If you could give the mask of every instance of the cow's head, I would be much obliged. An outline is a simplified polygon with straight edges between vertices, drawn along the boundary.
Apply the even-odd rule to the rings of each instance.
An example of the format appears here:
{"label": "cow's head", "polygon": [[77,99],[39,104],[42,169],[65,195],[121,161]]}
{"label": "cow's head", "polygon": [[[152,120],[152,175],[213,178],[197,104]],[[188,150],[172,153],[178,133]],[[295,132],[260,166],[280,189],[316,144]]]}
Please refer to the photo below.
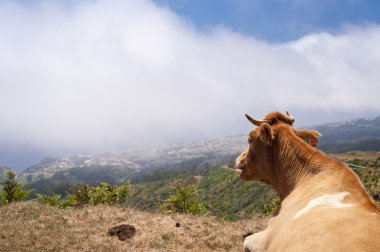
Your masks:
{"label": "cow's head", "polygon": [[266,183],[270,183],[269,182],[266,171],[270,169],[272,164],[270,156],[270,150],[274,137],[272,129],[270,125],[273,121],[265,120],[258,120],[254,119],[248,115],[246,115],[247,119],[255,125],[258,126],[251,131],[248,136],[248,142],[249,146],[236,160],[235,167],[237,171],[241,172],[240,178],[247,181],[250,180],[258,180]]}
{"label": "cow's head", "polygon": [[290,132],[292,132],[297,136],[307,141],[310,145],[315,146],[320,135],[317,131],[309,130],[295,130],[292,126],[294,119],[289,113],[283,114],[279,112],[273,112],[266,115],[263,120],[257,120],[247,115],[246,116],[249,121],[257,127],[251,131],[248,136],[248,148],[236,159],[235,166],[235,170],[241,172],[240,178],[247,181],[250,180],[258,180],[266,183],[270,183],[273,172],[274,157],[273,154],[273,143],[278,136],[279,127],[276,126],[281,125],[285,125],[286,128],[290,128]]}

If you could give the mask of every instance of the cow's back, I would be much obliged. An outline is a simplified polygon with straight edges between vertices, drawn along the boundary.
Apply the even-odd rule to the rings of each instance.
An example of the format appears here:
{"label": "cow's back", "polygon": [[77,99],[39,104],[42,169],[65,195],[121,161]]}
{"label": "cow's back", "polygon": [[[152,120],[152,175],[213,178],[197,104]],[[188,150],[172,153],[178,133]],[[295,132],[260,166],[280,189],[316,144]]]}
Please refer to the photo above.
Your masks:
{"label": "cow's back", "polygon": [[266,251],[376,251],[380,251],[380,212],[370,212],[360,207],[335,208],[330,206],[324,206],[314,209],[297,218],[284,215],[273,219],[269,232],[272,235]]}

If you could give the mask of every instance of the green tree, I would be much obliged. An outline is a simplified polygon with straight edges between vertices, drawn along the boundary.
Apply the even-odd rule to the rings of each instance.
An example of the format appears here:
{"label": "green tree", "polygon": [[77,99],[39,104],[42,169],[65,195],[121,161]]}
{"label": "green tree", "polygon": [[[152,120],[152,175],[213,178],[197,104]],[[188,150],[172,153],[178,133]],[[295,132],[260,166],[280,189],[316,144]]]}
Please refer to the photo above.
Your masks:
{"label": "green tree", "polygon": [[184,184],[180,184],[177,188],[173,187],[174,191],[164,202],[161,207],[161,210],[165,213],[177,213],[198,214],[202,214],[206,212],[205,206],[201,201],[199,195],[200,190],[193,184],[188,185]]}
{"label": "green tree", "polygon": [[4,173],[4,178],[0,178],[0,184],[2,185],[3,189],[3,190],[0,195],[1,197],[1,203],[4,204],[8,204],[15,201],[21,201],[27,198],[30,193],[33,190],[23,190],[23,185],[17,180],[16,175],[15,173],[10,170],[5,170]]}

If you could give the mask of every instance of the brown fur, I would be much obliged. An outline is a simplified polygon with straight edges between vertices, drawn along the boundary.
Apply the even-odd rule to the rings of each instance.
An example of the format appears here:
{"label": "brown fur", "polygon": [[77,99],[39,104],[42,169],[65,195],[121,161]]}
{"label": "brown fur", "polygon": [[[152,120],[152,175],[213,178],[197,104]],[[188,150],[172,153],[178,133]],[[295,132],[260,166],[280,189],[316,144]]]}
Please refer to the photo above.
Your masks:
{"label": "brown fur", "polygon": [[293,125],[294,121],[294,118],[289,115],[286,115],[279,112],[271,112],[265,116],[263,120],[264,120],[268,121],[270,125],[273,125],[279,122],[282,122],[291,125]]}
{"label": "brown fur", "polygon": [[[369,196],[359,180],[352,170],[342,163],[326,155],[322,152],[312,147],[313,140],[306,142],[301,139],[317,139],[319,133],[312,131],[302,131],[294,129],[290,124],[279,119],[276,123],[271,125],[264,123],[249,133],[249,146],[237,159],[237,166],[242,172],[240,177],[244,180],[258,180],[272,185],[282,200],[280,213],[270,220],[267,229],[246,238],[244,245],[246,251],[380,251],[380,209]],[[346,191],[349,195],[343,199],[341,203],[353,205],[345,208],[335,208],[328,204],[314,207],[301,216],[296,218],[296,214],[307,206],[310,201],[325,195],[333,195]],[[275,116],[280,119],[280,114],[269,113],[264,119]]]}
{"label": "brown fur", "polygon": [[[263,120],[268,121],[270,125],[273,125],[279,123],[283,123],[288,124],[292,126],[294,122],[294,118],[289,115],[282,114],[281,112],[271,112],[265,116]],[[312,130],[301,130],[295,129],[293,128],[294,131],[296,135],[303,139],[312,146],[314,147],[319,143],[318,139],[321,135],[318,131]]]}

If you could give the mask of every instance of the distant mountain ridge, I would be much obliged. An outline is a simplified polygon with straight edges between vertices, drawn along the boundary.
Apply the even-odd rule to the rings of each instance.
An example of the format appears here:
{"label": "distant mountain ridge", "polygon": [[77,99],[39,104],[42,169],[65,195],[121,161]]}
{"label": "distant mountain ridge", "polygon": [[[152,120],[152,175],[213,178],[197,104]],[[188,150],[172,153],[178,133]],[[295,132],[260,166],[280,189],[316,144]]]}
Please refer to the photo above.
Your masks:
{"label": "distant mountain ridge", "polygon": [[380,150],[380,116],[373,119],[367,119],[363,118],[347,121],[307,127],[308,128],[314,129],[322,133],[318,147],[320,149],[327,152],[338,153],[354,150],[369,151],[376,151]]}

